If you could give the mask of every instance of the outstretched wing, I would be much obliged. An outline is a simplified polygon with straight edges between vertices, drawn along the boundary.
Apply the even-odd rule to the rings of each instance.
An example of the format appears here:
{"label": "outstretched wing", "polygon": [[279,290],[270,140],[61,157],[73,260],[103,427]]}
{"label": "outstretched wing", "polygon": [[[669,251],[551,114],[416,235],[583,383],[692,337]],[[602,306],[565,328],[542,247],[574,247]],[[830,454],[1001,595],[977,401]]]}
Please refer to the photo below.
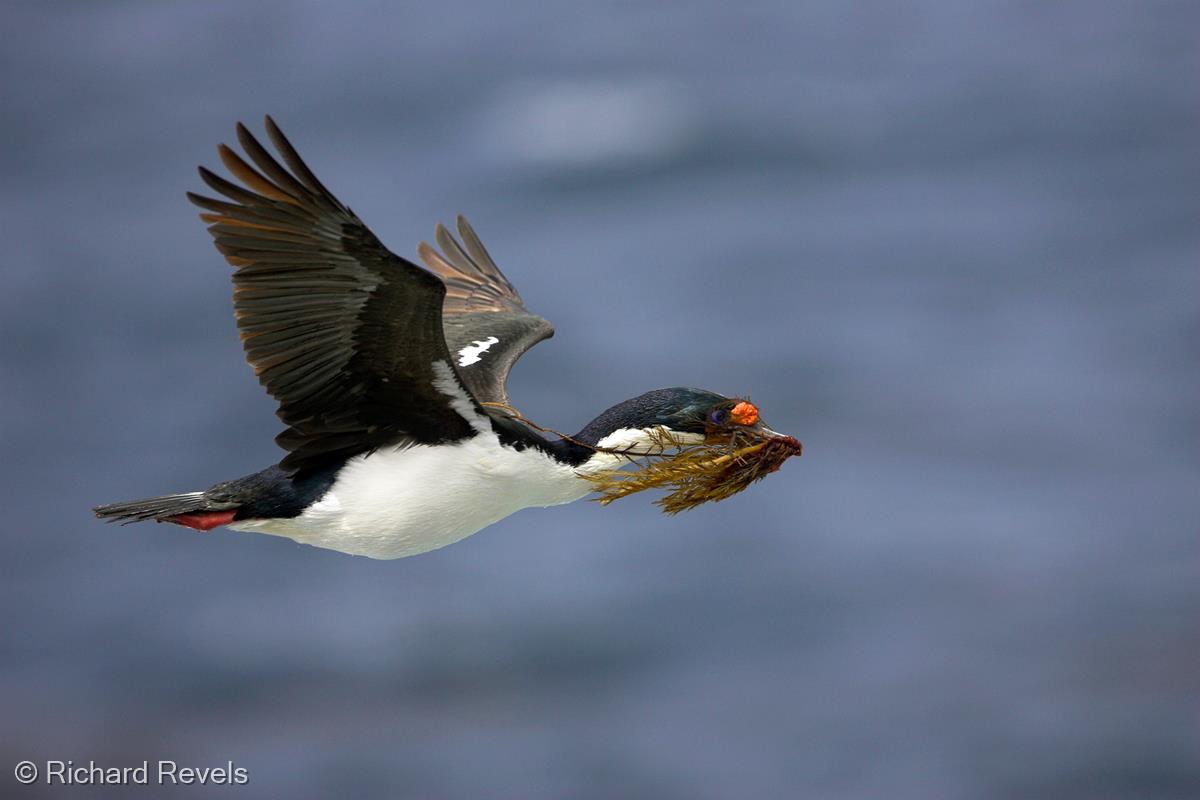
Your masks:
{"label": "outstretched wing", "polygon": [[280,465],[295,472],[335,457],[346,457],[400,441],[434,442],[455,440],[473,435],[468,421],[451,406],[465,402],[479,412],[458,378],[443,334],[442,306],[446,288],[436,276],[387,250],[351,210],[334,197],[310,171],[269,115],[265,127],[286,169],[239,122],[237,139],[257,170],[224,144],[218,148],[222,162],[246,189],[200,168],[202,180],[229,201],[188,193],[189,200],[208,211],[202,215],[218,249],[236,269],[233,276],[235,313],[248,360],[269,393],[279,401],[278,415],[289,427],[275,439],[288,453]]}
{"label": "outstretched wing", "polygon": [[512,366],[531,347],[554,334],[554,328],[548,321],[528,311],[516,290],[499,269],[466,219],[461,215],[456,219],[461,245],[443,225],[438,224],[435,236],[440,252],[424,241],[417,246],[420,259],[441,278],[446,287],[443,315],[444,334],[463,381],[479,401],[510,404],[505,385]]}

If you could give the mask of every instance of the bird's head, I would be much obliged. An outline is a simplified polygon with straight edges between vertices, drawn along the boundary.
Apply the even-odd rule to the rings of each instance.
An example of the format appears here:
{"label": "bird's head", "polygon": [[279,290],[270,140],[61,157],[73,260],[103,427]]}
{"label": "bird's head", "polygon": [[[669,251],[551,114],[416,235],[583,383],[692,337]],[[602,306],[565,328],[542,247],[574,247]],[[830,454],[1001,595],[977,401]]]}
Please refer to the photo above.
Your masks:
{"label": "bird's head", "polygon": [[729,441],[740,434],[763,437],[775,435],[761,420],[756,406],[744,399],[727,397],[707,390],[683,387],[673,387],[654,390],[611,407],[595,419],[573,438],[585,444],[607,449],[634,452],[661,452],[664,437],[685,444],[722,440]]}

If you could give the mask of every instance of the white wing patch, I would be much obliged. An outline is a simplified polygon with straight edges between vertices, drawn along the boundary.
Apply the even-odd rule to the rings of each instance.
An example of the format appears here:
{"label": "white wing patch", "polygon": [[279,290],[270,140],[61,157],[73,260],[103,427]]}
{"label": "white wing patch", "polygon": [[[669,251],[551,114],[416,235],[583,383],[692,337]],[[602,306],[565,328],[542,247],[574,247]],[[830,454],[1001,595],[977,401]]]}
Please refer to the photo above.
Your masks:
{"label": "white wing patch", "polygon": [[491,336],[484,340],[475,340],[472,345],[467,346],[458,351],[460,357],[458,361],[458,366],[467,366],[479,362],[482,354],[486,352],[491,346],[500,342],[497,337]]}
{"label": "white wing patch", "polygon": [[449,363],[441,360],[436,360],[431,364],[435,375],[433,385],[437,390],[448,398],[451,408],[468,422],[479,433],[491,431],[491,426],[489,420],[477,412],[473,400],[462,388]]}

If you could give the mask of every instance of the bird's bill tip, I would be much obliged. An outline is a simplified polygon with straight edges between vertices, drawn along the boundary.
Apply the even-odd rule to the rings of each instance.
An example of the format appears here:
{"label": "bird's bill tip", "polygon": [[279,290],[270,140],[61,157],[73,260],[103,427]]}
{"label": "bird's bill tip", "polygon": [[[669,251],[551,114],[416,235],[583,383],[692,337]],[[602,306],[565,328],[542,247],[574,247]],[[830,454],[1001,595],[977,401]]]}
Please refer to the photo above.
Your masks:
{"label": "bird's bill tip", "polygon": [[769,427],[760,421],[752,427],[755,433],[766,438],[777,438],[788,437],[788,435],[774,430]]}

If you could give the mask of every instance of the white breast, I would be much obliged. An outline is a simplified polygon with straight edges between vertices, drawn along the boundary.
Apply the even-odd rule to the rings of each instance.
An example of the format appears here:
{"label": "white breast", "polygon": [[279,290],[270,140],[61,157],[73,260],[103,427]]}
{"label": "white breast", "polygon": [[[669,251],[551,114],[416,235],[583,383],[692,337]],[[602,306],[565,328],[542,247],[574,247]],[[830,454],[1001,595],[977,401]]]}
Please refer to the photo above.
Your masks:
{"label": "white breast", "polygon": [[501,445],[495,433],[488,431],[456,444],[385,449],[350,460],[322,499],[293,519],[245,521],[229,526],[235,529],[280,535],[315,546],[382,559],[396,558],[426,552],[454,543],[523,508],[549,506],[575,501],[590,492],[590,484],[571,468],[532,447],[520,451]]}
{"label": "white breast", "polygon": [[[467,440],[453,444],[382,449],[350,460],[322,499],[293,519],[243,520],[230,525],[231,529],[283,536],[305,544],[380,559],[400,558],[437,549],[458,541],[522,509],[570,503],[589,494],[592,485],[582,476],[599,470],[614,469],[630,463],[627,457],[598,453],[578,469],[562,464],[532,446],[520,451],[502,445],[494,432],[488,429]],[[600,446],[634,452],[658,451],[661,431],[621,430],[603,440]],[[686,442],[698,437],[675,434]]]}

